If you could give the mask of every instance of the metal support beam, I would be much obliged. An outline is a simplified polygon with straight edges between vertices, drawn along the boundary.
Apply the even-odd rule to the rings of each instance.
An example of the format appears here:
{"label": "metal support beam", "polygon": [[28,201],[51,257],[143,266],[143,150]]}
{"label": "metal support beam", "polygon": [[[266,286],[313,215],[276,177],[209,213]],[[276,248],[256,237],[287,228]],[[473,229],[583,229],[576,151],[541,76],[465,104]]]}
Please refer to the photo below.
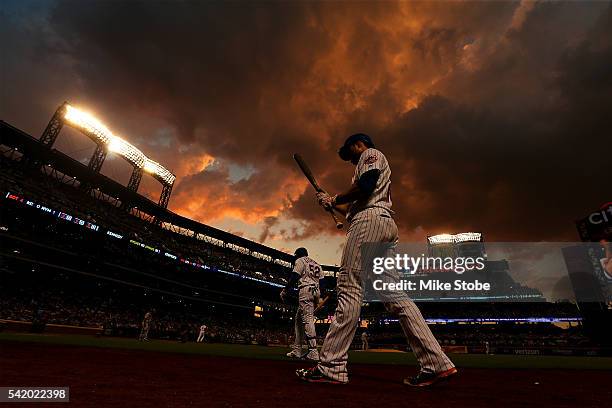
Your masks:
{"label": "metal support beam", "polygon": [[143,169],[138,167],[134,167],[134,168],[127,186],[127,188],[135,192],[137,192],[143,175]]}
{"label": "metal support beam", "polygon": [[[137,192],[140,183],[142,178],[143,173],[143,169],[135,166],[132,173],[129,181],[127,187],[130,190]],[[122,202],[120,207],[128,211],[131,211],[133,207],[130,203],[126,202]]]}
{"label": "metal support beam", "polygon": [[163,186],[158,204],[163,208],[167,208],[172,190],[173,186],[173,185],[164,184]]}
{"label": "metal support beam", "polygon": [[107,150],[105,146],[101,144],[97,144],[93,154],[89,161],[88,166],[89,169],[98,174],[102,166],[107,155]]}
{"label": "metal support beam", "polygon": [[[88,169],[95,173],[99,173],[102,166],[107,155],[107,151],[104,145],[100,144],[97,144],[93,154],[89,161],[88,165]],[[85,182],[85,183],[80,184],[79,188],[87,193],[91,192],[92,188],[90,184]]]}
{"label": "metal support beam", "polygon": [[66,109],[67,102],[64,102],[56,111],[45,129],[40,139],[41,144],[51,148],[55,142],[62,128],[64,123],[63,119]]}

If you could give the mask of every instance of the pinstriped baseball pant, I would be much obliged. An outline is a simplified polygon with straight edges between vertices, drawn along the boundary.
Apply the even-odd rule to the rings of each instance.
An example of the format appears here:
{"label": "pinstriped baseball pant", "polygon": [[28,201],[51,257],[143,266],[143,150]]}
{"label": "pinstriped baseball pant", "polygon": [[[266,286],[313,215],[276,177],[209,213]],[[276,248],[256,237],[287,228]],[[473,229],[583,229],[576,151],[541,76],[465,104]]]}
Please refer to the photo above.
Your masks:
{"label": "pinstriped baseball pant", "polygon": [[295,319],[295,340],[292,349],[295,350],[301,350],[305,336],[309,350],[310,349],[316,349],[317,345],[316,340],[316,332],[314,318],[314,309],[320,295],[319,288],[315,286],[306,286],[299,289],[299,304]]}
{"label": "pinstriped baseball pant", "polygon": [[[348,352],[356,330],[363,299],[363,287],[361,265],[361,243],[390,243],[394,249],[397,244],[398,238],[397,226],[386,210],[379,208],[369,208],[356,214],[352,220],[348,229],[346,243],[343,252],[340,270],[337,279],[337,291],[338,303],[334,317],[322,347],[320,357],[319,370],[328,377],[341,382],[348,382],[348,374],[347,370]],[[444,371],[455,366],[443,352],[414,302],[403,292],[387,293],[380,293],[387,309],[398,316],[401,326],[416,357],[421,366],[421,370],[435,372]]]}

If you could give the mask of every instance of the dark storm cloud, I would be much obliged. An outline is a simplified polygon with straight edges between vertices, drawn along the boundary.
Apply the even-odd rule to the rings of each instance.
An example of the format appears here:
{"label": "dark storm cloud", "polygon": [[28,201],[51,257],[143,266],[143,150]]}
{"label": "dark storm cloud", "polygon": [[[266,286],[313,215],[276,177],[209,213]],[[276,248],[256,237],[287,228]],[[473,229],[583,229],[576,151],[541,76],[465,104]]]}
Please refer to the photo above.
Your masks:
{"label": "dark storm cloud", "polygon": [[[214,3],[210,2],[58,2],[37,10],[36,19],[27,21],[27,6],[11,16],[3,34],[13,51],[2,82],[19,83],[4,94],[15,106],[1,105],[8,119],[33,120],[22,114],[26,101],[36,101],[36,118],[45,109],[43,123],[58,103],[67,98],[81,101],[154,152],[154,157],[175,171],[179,177],[171,205],[176,211],[207,221],[227,215],[262,224],[261,240],[268,238],[276,227],[287,238],[314,236],[330,229],[329,217],[313,204],[312,191],[294,165],[290,154],[301,152],[326,187],[335,192],[345,187],[353,169],[336,158],[335,151],[345,136],[358,131],[371,133],[392,162],[394,207],[404,235],[480,229],[493,239],[575,239],[572,221],[610,198],[606,169],[610,164],[609,141],[611,95],[610,82],[610,5],[605,3],[415,2]],[[247,178],[232,181],[227,167],[231,164],[254,168]],[[289,218],[300,227],[281,225]]]}
{"label": "dark storm cloud", "polygon": [[[69,52],[78,56],[78,73],[85,82],[86,90],[107,101],[129,109],[138,109],[166,120],[178,128],[178,136],[181,140],[205,145],[211,154],[237,159],[261,160],[267,154],[278,154],[266,144],[273,140],[267,135],[275,130],[279,118],[282,125],[286,123],[287,117],[276,118],[291,101],[292,96],[320,52],[330,41],[325,30],[308,25],[309,7],[297,4],[290,7],[281,7],[277,4],[193,2],[167,3],[161,2],[91,3],[86,7],[75,7],[73,2],[60,2],[53,11],[51,24],[68,43]],[[283,136],[299,139],[295,131]]]}
{"label": "dark storm cloud", "polygon": [[426,96],[415,109],[399,116],[379,132],[395,170],[394,199],[400,224],[409,231],[421,227],[431,233],[446,231],[481,230],[491,239],[502,240],[576,239],[572,221],[604,201],[611,195],[609,169],[611,164],[609,135],[612,100],[610,61],[610,6],[604,11],[593,29],[585,30],[586,37],[571,44],[568,33],[576,35],[578,16],[593,17],[594,11],[564,4],[559,7],[548,3],[536,5],[520,27],[509,30],[494,49],[485,54],[486,60],[474,71],[459,69],[444,80],[437,90],[449,94]]}

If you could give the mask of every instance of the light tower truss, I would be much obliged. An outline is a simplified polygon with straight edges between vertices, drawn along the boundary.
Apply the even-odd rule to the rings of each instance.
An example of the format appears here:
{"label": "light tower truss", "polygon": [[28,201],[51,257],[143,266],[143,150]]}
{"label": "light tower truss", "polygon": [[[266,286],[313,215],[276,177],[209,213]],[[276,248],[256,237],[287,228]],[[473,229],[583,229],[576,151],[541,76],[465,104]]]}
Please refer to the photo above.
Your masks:
{"label": "light tower truss", "polygon": [[114,152],[131,164],[134,168],[127,187],[133,191],[137,191],[144,171],[149,174],[162,184],[162,190],[158,204],[166,209],[176,177],[173,173],[157,162],[149,158],[136,147],[122,138],[112,133],[108,128],[92,115],[74,107],[65,101],[55,112],[41,137],[41,143],[51,148],[55,142],[63,126],[67,125],[81,132],[94,141],[97,145],[88,166],[93,172],[99,172],[108,152]]}

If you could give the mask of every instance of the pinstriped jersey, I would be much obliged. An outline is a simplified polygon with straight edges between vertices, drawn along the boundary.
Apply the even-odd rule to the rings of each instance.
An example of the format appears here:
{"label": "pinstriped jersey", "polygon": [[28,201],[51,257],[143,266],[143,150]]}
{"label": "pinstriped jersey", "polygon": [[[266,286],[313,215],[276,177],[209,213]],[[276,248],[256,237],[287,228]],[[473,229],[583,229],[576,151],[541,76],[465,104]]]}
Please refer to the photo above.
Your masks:
{"label": "pinstriped jersey", "polygon": [[387,210],[392,214],[391,208],[392,204],[391,199],[391,171],[387,160],[383,153],[378,150],[373,148],[369,148],[363,152],[360,157],[352,180],[354,185],[362,175],[368,171],[376,169],[380,171],[380,174],[373,192],[370,196],[365,199],[355,200],[350,206],[347,215],[347,219],[351,219],[357,213],[368,208],[383,208]]}
{"label": "pinstriped jersey", "polygon": [[300,288],[304,286],[310,285],[314,285],[319,286],[319,280],[322,276],[322,269],[320,265],[309,257],[307,255],[296,260],[294,265],[293,272],[298,274],[300,277],[298,287]]}

